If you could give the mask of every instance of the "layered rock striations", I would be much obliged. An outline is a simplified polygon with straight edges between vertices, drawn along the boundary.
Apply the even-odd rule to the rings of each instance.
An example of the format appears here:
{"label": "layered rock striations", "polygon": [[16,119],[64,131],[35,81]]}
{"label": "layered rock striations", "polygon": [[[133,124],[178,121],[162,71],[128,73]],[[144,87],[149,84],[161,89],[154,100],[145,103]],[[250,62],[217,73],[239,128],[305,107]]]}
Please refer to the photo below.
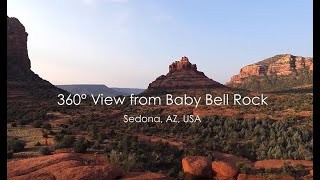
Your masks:
{"label": "layered rock striations", "polygon": [[186,57],[182,57],[180,61],[176,61],[169,65],[169,71],[166,75],[162,75],[150,84],[145,92],[151,92],[161,90],[166,90],[189,89],[204,89],[217,88],[221,88],[225,87],[225,86],[213,80],[208,78],[204,73],[197,70],[197,68],[196,64],[194,64],[190,63],[188,58]]}
{"label": "layered rock striations", "polygon": [[297,88],[302,87],[309,87],[313,84],[312,80],[313,76],[313,58],[308,57],[296,56],[289,54],[281,54],[261,61],[251,65],[246,66],[241,69],[239,74],[232,77],[230,81],[225,84],[228,86],[255,91],[275,91],[288,90]]}

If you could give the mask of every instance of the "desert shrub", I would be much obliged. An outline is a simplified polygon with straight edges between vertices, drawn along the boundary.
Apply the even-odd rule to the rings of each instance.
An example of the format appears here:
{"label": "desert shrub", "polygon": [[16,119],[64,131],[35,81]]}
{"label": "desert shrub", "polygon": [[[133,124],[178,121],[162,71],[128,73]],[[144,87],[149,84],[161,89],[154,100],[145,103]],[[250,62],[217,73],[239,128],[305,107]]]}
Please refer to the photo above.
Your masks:
{"label": "desert shrub", "polygon": [[64,134],[63,134],[57,133],[59,134],[55,134],[54,137],[54,141],[59,142],[64,138]]}
{"label": "desert shrub", "polygon": [[44,133],[43,136],[43,138],[48,138],[48,134],[46,133]]}
{"label": "desert shrub", "polygon": [[8,150],[10,151],[7,151],[7,159],[11,159],[13,156],[14,152],[12,150]]}
{"label": "desert shrub", "polygon": [[38,120],[34,120],[36,121],[33,121],[33,127],[36,128],[40,128],[42,125],[42,121]]}
{"label": "desert shrub", "polygon": [[75,140],[75,136],[64,136],[61,141],[57,144],[57,148],[68,148],[72,147],[73,143],[74,145]]}
{"label": "desert shrub", "polygon": [[40,153],[43,155],[51,155],[52,154],[51,150],[47,147],[43,147],[40,149]]}
{"label": "desert shrub", "polygon": [[71,129],[66,128],[62,127],[64,128],[60,128],[62,129],[58,132],[61,134],[67,135],[71,135],[72,134],[70,130]]}
{"label": "desert shrub", "polygon": [[79,153],[85,153],[87,151],[88,145],[86,142],[84,137],[82,137],[78,139],[74,144],[74,152]]}
{"label": "desert shrub", "polygon": [[45,123],[42,125],[42,129],[43,128],[47,130],[50,130],[52,128],[51,124],[47,123]]}
{"label": "desert shrub", "polygon": [[102,132],[99,132],[98,135],[98,141],[101,143],[104,139],[108,138],[107,137],[106,133]]}
{"label": "desert shrub", "polygon": [[96,149],[96,150],[100,149],[101,145],[100,144],[98,141],[95,141],[92,147],[92,149]]}
{"label": "desert shrub", "polygon": [[15,122],[11,124],[11,127],[17,127],[17,122],[16,124]]}
{"label": "desert shrub", "polygon": [[28,122],[25,120],[21,120],[17,122],[19,123],[18,124],[21,126],[27,125]]}
{"label": "desert shrub", "polygon": [[57,134],[53,131],[51,130],[47,133],[50,135],[54,135]]}
{"label": "desert shrub", "polygon": [[23,140],[20,140],[16,138],[9,137],[8,139],[7,137],[7,150],[12,150],[14,152],[18,152],[23,151],[26,144]]}
{"label": "desert shrub", "polygon": [[294,164],[294,169],[299,170],[304,169],[306,167],[302,164],[296,164],[295,166]]}
{"label": "desert shrub", "polygon": [[242,173],[246,173],[250,171],[250,167],[249,167],[244,163],[240,162],[242,163],[237,163],[236,166]]}
{"label": "desert shrub", "polygon": [[273,171],[269,168],[265,168],[264,171],[264,173],[269,174]]}
{"label": "desert shrub", "polygon": [[293,166],[292,168],[291,163],[287,162],[286,162],[281,166],[280,171],[281,169],[281,174],[284,175],[293,175],[294,173]]}
{"label": "desert shrub", "polygon": [[177,176],[178,176],[178,179],[184,179],[185,173],[182,171],[180,171]]}
{"label": "desert shrub", "polygon": [[107,154],[106,158],[108,162],[114,165],[121,166],[125,171],[129,171],[134,169],[135,168],[139,168],[140,164],[138,164],[137,158],[135,154],[120,152],[118,152],[114,150],[113,150],[108,154]]}
{"label": "desert shrub", "polygon": [[34,146],[41,146],[41,144],[38,140],[38,142],[36,142]]}

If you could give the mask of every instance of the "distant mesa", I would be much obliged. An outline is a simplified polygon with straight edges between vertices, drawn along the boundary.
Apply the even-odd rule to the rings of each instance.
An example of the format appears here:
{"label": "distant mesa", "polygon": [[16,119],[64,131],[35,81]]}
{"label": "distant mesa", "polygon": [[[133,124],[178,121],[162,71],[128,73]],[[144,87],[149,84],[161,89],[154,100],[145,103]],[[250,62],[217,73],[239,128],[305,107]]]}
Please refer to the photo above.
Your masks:
{"label": "distant mesa", "polygon": [[101,84],[73,84],[71,85],[56,85],[56,87],[60,88],[69,92],[73,94],[83,94],[92,95],[96,96],[100,94],[103,94],[103,96],[108,96],[112,97],[121,95],[126,96],[132,94],[138,95],[139,94],[144,91],[144,89],[132,88],[110,88],[105,85]]}
{"label": "distant mesa", "polygon": [[307,89],[312,90],[313,84],[313,58],[308,57],[296,56],[289,54],[281,54],[266,59],[258,62],[254,64],[246,66],[241,69],[239,74],[232,77],[231,79],[226,85],[231,87],[249,90],[254,91],[264,91],[268,92],[277,91],[286,91],[303,89]]}
{"label": "distant mesa", "polygon": [[116,91],[121,93],[123,95],[128,95],[132,94],[137,95],[143,92],[145,89],[137,88],[125,88],[113,87],[109,87],[112,89]]}
{"label": "distant mesa", "polygon": [[154,81],[150,83],[145,93],[149,93],[161,91],[172,91],[180,89],[203,89],[222,88],[226,88],[225,86],[213,80],[208,78],[203,72],[197,70],[196,64],[192,64],[186,56],[183,56],[180,61],[176,61],[169,65],[169,71],[166,75],[162,75]]}

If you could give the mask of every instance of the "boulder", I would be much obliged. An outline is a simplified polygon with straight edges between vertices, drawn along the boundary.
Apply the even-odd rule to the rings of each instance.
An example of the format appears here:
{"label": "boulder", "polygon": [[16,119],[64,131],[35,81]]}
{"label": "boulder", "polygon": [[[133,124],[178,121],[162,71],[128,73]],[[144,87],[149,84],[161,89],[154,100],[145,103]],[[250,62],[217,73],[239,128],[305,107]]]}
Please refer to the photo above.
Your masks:
{"label": "boulder", "polygon": [[210,178],[212,178],[211,162],[208,158],[201,156],[188,156],[184,158],[183,157],[182,162],[183,170],[187,177]]}

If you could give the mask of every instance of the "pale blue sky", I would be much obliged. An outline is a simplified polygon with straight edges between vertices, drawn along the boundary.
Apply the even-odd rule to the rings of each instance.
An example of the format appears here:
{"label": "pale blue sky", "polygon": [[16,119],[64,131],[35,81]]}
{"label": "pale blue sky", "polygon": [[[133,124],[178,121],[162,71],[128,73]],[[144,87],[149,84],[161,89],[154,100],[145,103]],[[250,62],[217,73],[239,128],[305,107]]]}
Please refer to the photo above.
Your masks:
{"label": "pale blue sky", "polygon": [[8,16],[18,18],[25,26],[28,33],[28,48],[32,69],[43,78],[54,84],[105,84],[112,87],[128,87],[145,88],[157,77],[168,72],[168,65],[186,55],[191,62],[197,64],[199,70],[204,72],[207,76],[221,83],[225,83],[244,66],[274,55],[288,53],[311,57],[313,52],[313,33],[312,0],[246,0],[240,1],[232,0],[135,0],[24,0],[8,0]]}

